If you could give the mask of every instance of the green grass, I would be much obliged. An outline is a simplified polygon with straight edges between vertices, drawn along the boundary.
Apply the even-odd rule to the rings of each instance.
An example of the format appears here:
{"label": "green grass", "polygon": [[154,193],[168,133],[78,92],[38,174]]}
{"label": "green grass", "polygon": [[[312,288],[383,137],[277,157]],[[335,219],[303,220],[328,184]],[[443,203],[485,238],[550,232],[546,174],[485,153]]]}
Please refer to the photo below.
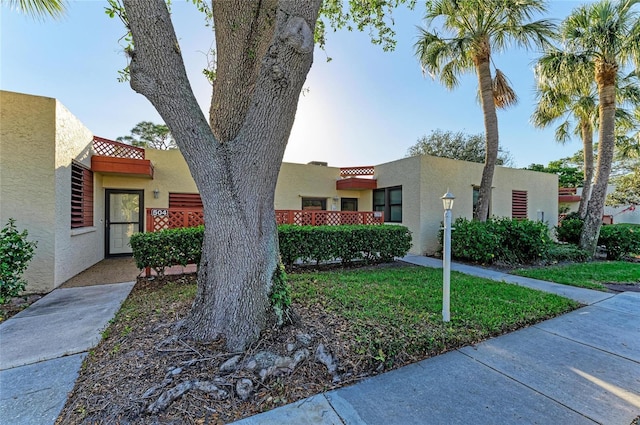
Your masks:
{"label": "green grass", "polygon": [[640,264],[620,261],[608,261],[604,262],[592,262],[553,266],[546,266],[541,268],[521,269],[510,272],[517,275],[564,284],[581,287],[600,290],[606,290],[606,287],[601,283],[635,283],[640,282]]}
{"label": "green grass", "polygon": [[320,304],[326,309],[348,320],[350,329],[347,333],[352,336],[354,349],[370,361],[382,362],[391,367],[395,360],[424,357],[437,354],[520,328],[577,308],[578,304],[568,299],[518,286],[484,279],[453,272],[451,279],[451,323],[442,323],[442,270],[416,267],[387,268],[386,269],[294,274],[289,275],[294,301],[307,305]]}

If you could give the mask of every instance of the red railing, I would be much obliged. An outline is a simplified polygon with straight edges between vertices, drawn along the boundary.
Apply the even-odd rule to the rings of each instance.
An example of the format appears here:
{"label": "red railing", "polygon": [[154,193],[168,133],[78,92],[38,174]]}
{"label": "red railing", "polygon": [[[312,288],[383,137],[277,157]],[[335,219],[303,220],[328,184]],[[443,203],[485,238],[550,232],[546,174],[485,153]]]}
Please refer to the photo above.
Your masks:
{"label": "red railing", "polygon": [[347,177],[360,176],[373,176],[375,172],[375,166],[360,166],[358,167],[344,167],[340,168],[340,176],[343,178]]}
{"label": "red railing", "polygon": [[[378,225],[384,223],[384,216],[382,212],[359,212],[341,211],[275,210],[277,224],[314,225]],[[197,226],[205,223],[203,209],[177,208],[146,208],[146,232],[153,232],[166,229]]]}
{"label": "red railing", "polygon": [[145,149],[137,147],[95,136],[94,135],[93,144],[94,150],[98,156],[102,156],[122,158],[137,159],[145,160]]}
{"label": "red railing", "polygon": [[311,226],[326,225],[376,225],[384,223],[384,216],[382,212],[361,212],[339,211],[309,210],[275,210],[277,224],[311,225]]}

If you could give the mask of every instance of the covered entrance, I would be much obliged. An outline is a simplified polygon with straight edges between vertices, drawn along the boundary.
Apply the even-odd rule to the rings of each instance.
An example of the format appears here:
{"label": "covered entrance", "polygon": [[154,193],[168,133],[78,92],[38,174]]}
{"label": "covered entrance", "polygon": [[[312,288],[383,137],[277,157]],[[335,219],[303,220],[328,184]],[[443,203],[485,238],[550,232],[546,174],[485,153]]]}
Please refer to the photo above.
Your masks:
{"label": "covered entrance", "polygon": [[107,189],[105,193],[106,198],[105,203],[106,210],[105,253],[107,257],[131,255],[133,250],[129,245],[129,241],[132,234],[142,231],[144,208],[144,191],[140,190],[129,190]]}

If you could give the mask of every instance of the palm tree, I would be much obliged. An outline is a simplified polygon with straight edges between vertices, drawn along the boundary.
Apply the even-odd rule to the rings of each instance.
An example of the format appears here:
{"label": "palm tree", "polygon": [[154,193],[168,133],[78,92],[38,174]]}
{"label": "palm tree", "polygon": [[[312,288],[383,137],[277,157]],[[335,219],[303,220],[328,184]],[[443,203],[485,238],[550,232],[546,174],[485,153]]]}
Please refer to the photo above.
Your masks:
{"label": "palm tree", "polygon": [[[554,49],[539,59],[536,69],[538,102],[532,117],[533,125],[540,128],[546,127],[557,121],[561,121],[555,132],[556,141],[564,144],[570,139],[571,125],[575,124],[574,133],[581,137],[583,144],[583,189],[578,211],[580,217],[585,219],[594,169],[593,140],[593,132],[598,123],[598,96],[596,87],[592,77],[593,69],[586,64],[588,70],[574,74],[553,73],[553,66],[546,66],[550,63],[553,64],[563,53]],[[636,103],[640,102],[640,90],[638,78],[634,72],[627,75],[618,75],[616,89],[617,104]],[[625,109],[616,108],[616,125],[624,132],[633,127],[633,114]]]}
{"label": "palm tree", "polygon": [[[458,76],[469,71],[475,71],[478,79],[479,94],[484,117],[486,144],[485,164],[482,175],[477,209],[473,218],[484,221],[488,218],[491,187],[499,146],[498,127],[496,107],[503,108],[516,102],[515,94],[508,84],[505,76],[497,69],[493,78],[491,73],[492,53],[506,50],[511,44],[528,48],[535,46],[544,47],[553,36],[555,26],[548,20],[532,21],[532,15],[547,11],[542,0],[436,0],[427,3],[427,10],[425,18],[427,28],[420,28],[419,40],[415,45],[415,51],[424,71],[439,79],[447,88],[452,89],[459,85]],[[433,29],[434,21],[442,18],[442,35]]]}
{"label": "palm tree", "polygon": [[573,92],[586,78],[595,81],[598,94],[598,152],[596,174],[585,218],[585,222],[580,240],[580,246],[594,256],[601,225],[606,193],[616,142],[616,132],[615,128],[617,107],[616,90],[619,71],[632,64],[640,71],[640,20],[633,8],[640,0],[625,0],[617,2],[603,0],[599,2],[582,6],[576,9],[563,21],[560,30],[564,46],[564,51],[549,55],[548,60],[544,63],[546,75],[568,75],[566,88]]}
{"label": "palm tree", "polygon": [[42,18],[49,16],[56,18],[62,16],[65,11],[65,5],[63,0],[3,0],[11,7],[32,16]]}
{"label": "palm tree", "polygon": [[570,126],[575,120],[575,132],[580,134],[583,144],[583,189],[578,211],[580,217],[584,218],[589,197],[589,190],[593,176],[593,133],[595,116],[598,108],[596,94],[588,85],[573,93],[561,90],[557,84],[550,84],[545,80],[538,77],[537,91],[538,101],[536,108],[532,116],[532,122],[536,127],[544,128],[559,120],[564,119],[556,129],[555,134],[557,142],[565,144],[570,138]]}

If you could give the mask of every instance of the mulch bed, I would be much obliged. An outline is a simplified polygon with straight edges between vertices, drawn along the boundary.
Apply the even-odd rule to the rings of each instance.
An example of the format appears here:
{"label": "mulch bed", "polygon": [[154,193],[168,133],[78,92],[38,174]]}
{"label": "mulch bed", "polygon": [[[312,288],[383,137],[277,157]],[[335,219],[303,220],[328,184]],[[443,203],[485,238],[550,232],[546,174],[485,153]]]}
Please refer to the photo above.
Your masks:
{"label": "mulch bed", "polygon": [[[143,315],[126,325],[119,323],[110,328],[108,338],[103,340],[88,356],[67,402],[56,423],[61,424],[216,424],[227,423],[265,411],[326,391],[349,384],[385,370],[378,365],[372,365],[351,349],[352,336],[348,321],[317,306],[307,307],[300,305],[293,306],[298,318],[297,323],[281,328],[270,326],[263,334],[258,342],[240,356],[242,363],[258,353],[267,351],[283,357],[294,355],[292,347],[300,348],[300,336],[311,336],[310,342],[302,348],[309,352],[309,357],[296,366],[291,374],[272,375],[262,380],[255,371],[240,369],[226,374],[220,371],[221,364],[240,353],[226,352],[222,343],[203,344],[176,338],[175,326],[188,313],[190,301],[179,305],[172,304],[170,312],[158,319],[158,314]],[[149,280],[140,277],[131,295],[141,297],[165,284],[169,280],[193,280],[195,275]],[[192,388],[169,403],[166,409],[153,411],[153,405],[163,396],[172,397],[171,388]],[[336,361],[337,371],[330,373],[326,364],[316,360],[314,356],[320,345]],[[241,400],[236,393],[236,385],[245,378],[251,380],[255,389],[247,400]],[[220,392],[206,390],[213,384],[228,395],[218,400]],[[399,367],[416,359],[408,359],[393,366]]]}

